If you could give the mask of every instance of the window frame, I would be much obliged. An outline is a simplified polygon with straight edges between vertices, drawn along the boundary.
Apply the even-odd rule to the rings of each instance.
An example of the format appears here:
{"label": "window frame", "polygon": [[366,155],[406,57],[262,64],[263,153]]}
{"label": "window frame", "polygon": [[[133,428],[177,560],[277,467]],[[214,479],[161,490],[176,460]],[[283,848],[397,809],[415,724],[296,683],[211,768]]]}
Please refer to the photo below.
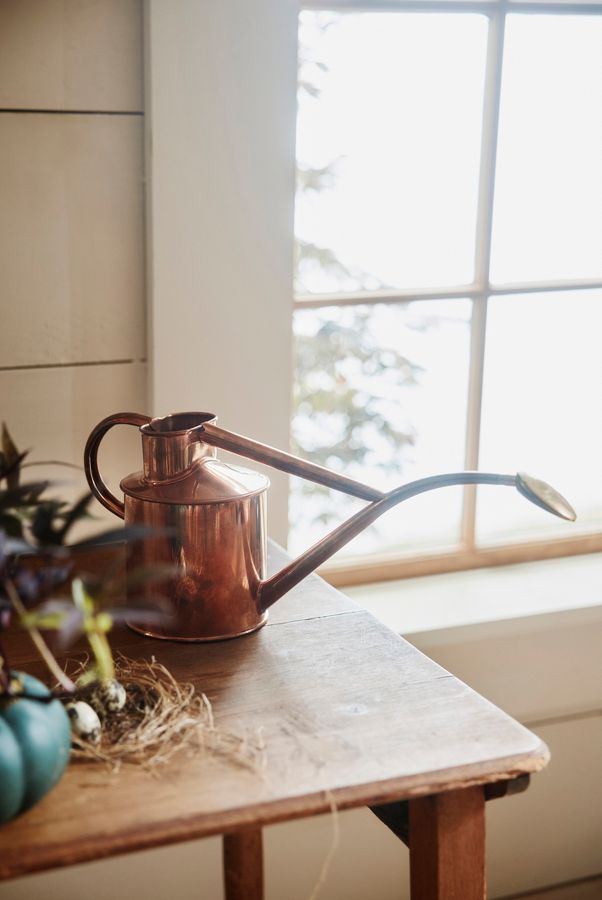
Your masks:
{"label": "window frame", "polygon": [[[492,284],[490,280],[491,248],[497,151],[506,17],[512,13],[536,15],[602,15],[602,2],[573,3],[548,1],[526,2],[503,0],[362,0],[302,0],[301,9],[317,11],[482,13],[489,19],[485,73],[476,230],[474,279],[472,283],[433,289],[364,291],[327,294],[299,294],[294,297],[294,310],[319,309],[325,307],[409,303],[413,301],[469,298],[472,303],[470,335],[468,394],[464,466],[468,470],[479,469],[479,461],[488,299],[502,295],[602,289],[602,279],[571,279]],[[525,561],[602,551],[602,532],[584,532],[573,537],[532,540],[480,548],[476,542],[476,486],[464,486],[463,493],[461,531],[458,544],[442,552],[413,553],[411,557],[395,554],[363,556],[325,564],[320,573],[333,584],[340,586]]]}

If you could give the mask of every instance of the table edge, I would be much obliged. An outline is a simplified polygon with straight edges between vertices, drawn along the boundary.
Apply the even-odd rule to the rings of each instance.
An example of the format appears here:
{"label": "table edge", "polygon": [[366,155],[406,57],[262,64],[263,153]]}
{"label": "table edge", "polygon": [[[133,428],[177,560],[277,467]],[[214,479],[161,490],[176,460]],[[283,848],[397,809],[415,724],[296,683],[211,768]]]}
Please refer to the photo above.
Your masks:
{"label": "table edge", "polygon": [[38,850],[34,863],[21,853],[12,861],[6,858],[0,859],[0,881],[112,857],[249,829],[360,807],[376,805],[502,781],[541,771],[549,763],[550,753],[544,742],[536,738],[536,744],[531,750],[520,754],[456,768],[452,779],[448,769],[433,773],[429,784],[425,786],[423,774],[329,790],[319,790],[312,794],[257,804],[250,808],[233,808],[222,812],[192,816],[140,829],[93,838],[67,848],[63,845],[49,845],[46,853],[40,857]]}

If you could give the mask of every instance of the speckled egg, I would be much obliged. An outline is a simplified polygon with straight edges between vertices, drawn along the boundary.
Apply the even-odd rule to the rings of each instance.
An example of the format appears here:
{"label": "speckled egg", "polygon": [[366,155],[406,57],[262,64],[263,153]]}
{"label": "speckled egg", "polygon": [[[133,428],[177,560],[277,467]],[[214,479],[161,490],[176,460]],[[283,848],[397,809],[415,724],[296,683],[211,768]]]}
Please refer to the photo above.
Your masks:
{"label": "speckled egg", "polygon": [[99,717],[93,708],[87,703],[83,701],[77,701],[66,704],[65,708],[68,714],[70,720],[72,733],[81,739],[93,743],[99,743],[101,736],[101,725]]}
{"label": "speckled egg", "polygon": [[126,693],[125,689],[121,683],[115,679],[97,684],[89,698],[90,705],[101,715],[117,712],[125,707],[126,699]]}

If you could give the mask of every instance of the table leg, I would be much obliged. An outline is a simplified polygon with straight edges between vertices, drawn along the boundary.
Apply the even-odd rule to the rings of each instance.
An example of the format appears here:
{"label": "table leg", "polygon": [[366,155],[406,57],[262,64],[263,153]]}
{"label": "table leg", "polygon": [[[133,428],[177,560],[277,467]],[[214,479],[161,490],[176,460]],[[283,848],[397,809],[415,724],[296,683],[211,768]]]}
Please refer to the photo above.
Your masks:
{"label": "table leg", "polygon": [[223,835],[223,861],[225,896],[226,900],[263,900],[263,857],[262,834],[261,828],[247,831]]}
{"label": "table leg", "polygon": [[482,786],[478,786],[410,800],[409,806],[410,879],[412,900],[484,900],[486,895],[485,876],[485,796]]}

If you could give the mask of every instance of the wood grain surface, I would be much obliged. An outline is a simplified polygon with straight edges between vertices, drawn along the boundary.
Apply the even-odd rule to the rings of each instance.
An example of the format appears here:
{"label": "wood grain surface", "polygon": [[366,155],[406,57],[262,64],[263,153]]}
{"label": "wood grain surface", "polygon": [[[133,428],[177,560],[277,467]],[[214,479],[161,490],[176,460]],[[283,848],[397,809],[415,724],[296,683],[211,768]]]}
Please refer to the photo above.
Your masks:
{"label": "wood grain surface", "polygon": [[[548,751],[538,738],[313,575],[276,605],[269,624],[254,635],[214,644],[182,644],[152,641],[125,630],[116,634],[116,646],[130,657],[156,657],[181,680],[193,682],[211,701],[218,726],[243,736],[261,736],[265,744],[265,765],[261,771],[251,771],[205,754],[180,754],[154,777],[138,768],[126,767],[113,776],[96,764],[73,763],[60,783],[41,803],[0,830],[0,873],[2,878],[198,837],[238,831],[329,811],[334,803],[339,809],[384,803],[492,782],[539,770],[547,763]],[[13,666],[28,668],[33,655],[23,635],[13,646]],[[272,550],[272,565],[282,561],[282,554]]]}

